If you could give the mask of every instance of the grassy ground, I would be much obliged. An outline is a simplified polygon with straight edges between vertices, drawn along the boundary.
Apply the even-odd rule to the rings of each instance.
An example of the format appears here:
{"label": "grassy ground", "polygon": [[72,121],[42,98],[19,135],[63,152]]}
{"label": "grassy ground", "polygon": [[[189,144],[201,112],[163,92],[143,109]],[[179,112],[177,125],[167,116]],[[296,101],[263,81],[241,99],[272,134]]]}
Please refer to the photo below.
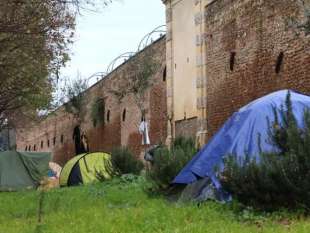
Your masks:
{"label": "grassy ground", "polygon": [[107,233],[163,232],[172,233],[183,232],[204,233],[208,232],[213,233],[221,232],[226,233],[283,232],[310,232],[310,219],[299,219],[293,216],[288,219],[287,215],[281,220],[281,214],[267,217],[255,216],[251,213],[235,214],[229,207],[209,202],[203,205],[170,203],[161,197],[150,197],[142,190],[141,182],[126,183],[115,180],[107,183],[81,187],[57,189],[44,194],[43,205],[42,222],[38,225],[38,202],[40,193],[35,191],[30,192],[0,193],[0,233],[69,233]]}

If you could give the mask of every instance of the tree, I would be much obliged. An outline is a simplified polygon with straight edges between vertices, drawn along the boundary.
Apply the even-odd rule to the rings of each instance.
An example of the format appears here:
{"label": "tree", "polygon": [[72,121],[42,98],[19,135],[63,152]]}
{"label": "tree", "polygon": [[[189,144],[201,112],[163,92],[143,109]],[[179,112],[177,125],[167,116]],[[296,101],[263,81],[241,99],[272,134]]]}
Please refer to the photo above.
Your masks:
{"label": "tree", "polygon": [[310,192],[309,194],[310,182],[310,109],[305,108],[302,126],[298,125],[297,120],[294,115],[293,106],[290,97],[288,93],[285,104],[279,112],[274,109],[274,119],[273,123],[268,120],[269,126],[269,137],[270,143],[278,149],[276,152],[261,152],[259,160],[251,159],[248,155],[245,159],[241,159],[236,155],[230,155],[225,160],[225,168],[222,174],[222,184],[225,189],[234,195],[237,200],[246,205],[250,205],[257,208],[267,210],[278,210],[284,207],[294,209],[299,209],[309,213],[310,209]]}
{"label": "tree", "polygon": [[[84,9],[91,9],[97,1],[89,0],[0,0],[0,129],[6,120],[11,117],[17,112],[30,113],[35,114],[39,109],[48,107],[51,101],[53,89],[57,83],[59,76],[59,69],[64,66],[69,59],[69,51],[68,47],[73,41],[76,16]],[[103,0],[101,2],[105,4],[112,2]]]}
{"label": "tree", "polygon": [[82,121],[86,113],[85,105],[86,103],[86,98],[85,91],[87,90],[88,86],[88,82],[80,76],[73,80],[66,80],[64,87],[62,89],[62,95],[60,100],[64,105],[65,109],[68,113],[72,114],[74,118],[78,120],[79,122]]}

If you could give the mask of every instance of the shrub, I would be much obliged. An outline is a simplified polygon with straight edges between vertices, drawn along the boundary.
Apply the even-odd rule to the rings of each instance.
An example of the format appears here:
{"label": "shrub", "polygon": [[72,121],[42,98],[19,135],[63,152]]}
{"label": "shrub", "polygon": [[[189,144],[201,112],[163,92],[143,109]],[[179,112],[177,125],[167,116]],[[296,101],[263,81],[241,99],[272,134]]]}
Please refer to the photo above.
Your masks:
{"label": "shrub", "polygon": [[195,146],[195,140],[194,142],[193,138],[181,137],[182,136],[175,138],[173,142],[172,143],[172,149],[175,148],[180,148],[186,151],[196,153],[197,151],[196,147]]}
{"label": "shrub", "polygon": [[167,188],[175,177],[181,170],[197,152],[195,145],[194,140],[190,138],[178,137],[180,138],[175,139],[170,149],[164,146],[158,148],[155,152],[154,160],[152,166],[147,169],[147,178],[152,184],[154,189],[163,189]]}
{"label": "shrub", "polygon": [[241,203],[253,206],[260,209],[271,210],[276,210],[282,208],[296,209],[301,207],[308,212],[310,207],[310,115],[309,111],[305,111],[304,116],[305,128],[299,128],[293,113],[289,93],[286,103],[286,110],[281,109],[282,124],[280,124],[275,110],[275,122],[270,128],[270,141],[279,148],[279,152],[275,153],[262,153],[259,162],[248,157],[242,161],[238,161],[237,156],[229,156],[225,163],[225,169],[222,175],[226,179],[222,179],[222,183],[225,189],[233,194]]}
{"label": "shrub", "polygon": [[131,173],[136,175],[140,174],[140,173],[144,166],[142,162],[136,158],[135,157],[130,151],[128,148],[124,147],[118,147],[120,148],[115,148],[112,152],[112,162],[115,169],[117,169],[120,174],[129,174]]}

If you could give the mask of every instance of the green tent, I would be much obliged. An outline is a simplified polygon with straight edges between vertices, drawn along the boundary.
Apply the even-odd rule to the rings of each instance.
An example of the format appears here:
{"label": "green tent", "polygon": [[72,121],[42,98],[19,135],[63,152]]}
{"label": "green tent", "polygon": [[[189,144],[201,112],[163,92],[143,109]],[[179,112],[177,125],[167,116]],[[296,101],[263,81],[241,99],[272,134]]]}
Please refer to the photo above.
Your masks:
{"label": "green tent", "polygon": [[47,175],[49,168],[49,162],[51,159],[51,153],[24,152],[10,151],[6,151],[4,152],[0,152],[0,191],[11,191],[23,189],[36,188],[39,184],[40,180]]}
{"label": "green tent", "polygon": [[61,172],[60,177],[60,186],[73,186],[83,184],[87,184],[100,181],[101,180],[111,179],[114,173],[114,171],[111,160],[111,155],[106,153],[100,152],[94,153],[87,153],[79,155],[73,158],[66,163]]}

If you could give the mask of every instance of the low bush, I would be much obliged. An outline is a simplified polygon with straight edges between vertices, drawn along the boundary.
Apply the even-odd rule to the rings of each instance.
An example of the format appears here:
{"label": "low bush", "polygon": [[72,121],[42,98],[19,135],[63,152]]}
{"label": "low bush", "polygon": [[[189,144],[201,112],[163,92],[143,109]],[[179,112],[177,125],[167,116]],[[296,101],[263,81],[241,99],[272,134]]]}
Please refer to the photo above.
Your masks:
{"label": "low bush", "polygon": [[286,110],[281,110],[282,123],[280,124],[275,111],[275,121],[270,128],[270,141],[279,148],[279,152],[275,153],[262,153],[259,162],[248,157],[241,161],[237,159],[237,156],[229,156],[225,162],[225,169],[222,175],[222,183],[225,189],[233,194],[235,198],[242,203],[248,205],[261,209],[268,210],[277,210],[282,208],[295,209],[303,209],[309,213],[310,207],[310,115],[309,110],[305,112],[304,117],[305,127],[299,128],[292,110],[292,106],[289,94],[286,103]]}
{"label": "low bush", "polygon": [[197,152],[195,145],[194,140],[190,138],[179,137],[174,140],[170,149],[165,146],[159,147],[155,152],[154,160],[151,166],[147,170],[147,178],[152,184],[154,189],[163,189],[167,188],[176,176],[184,167]]}
{"label": "low bush", "polygon": [[141,171],[144,167],[143,163],[135,157],[129,149],[125,147],[118,147],[120,148],[115,148],[112,152],[112,163],[114,167],[118,172],[120,175],[125,174],[132,174],[139,175]]}

